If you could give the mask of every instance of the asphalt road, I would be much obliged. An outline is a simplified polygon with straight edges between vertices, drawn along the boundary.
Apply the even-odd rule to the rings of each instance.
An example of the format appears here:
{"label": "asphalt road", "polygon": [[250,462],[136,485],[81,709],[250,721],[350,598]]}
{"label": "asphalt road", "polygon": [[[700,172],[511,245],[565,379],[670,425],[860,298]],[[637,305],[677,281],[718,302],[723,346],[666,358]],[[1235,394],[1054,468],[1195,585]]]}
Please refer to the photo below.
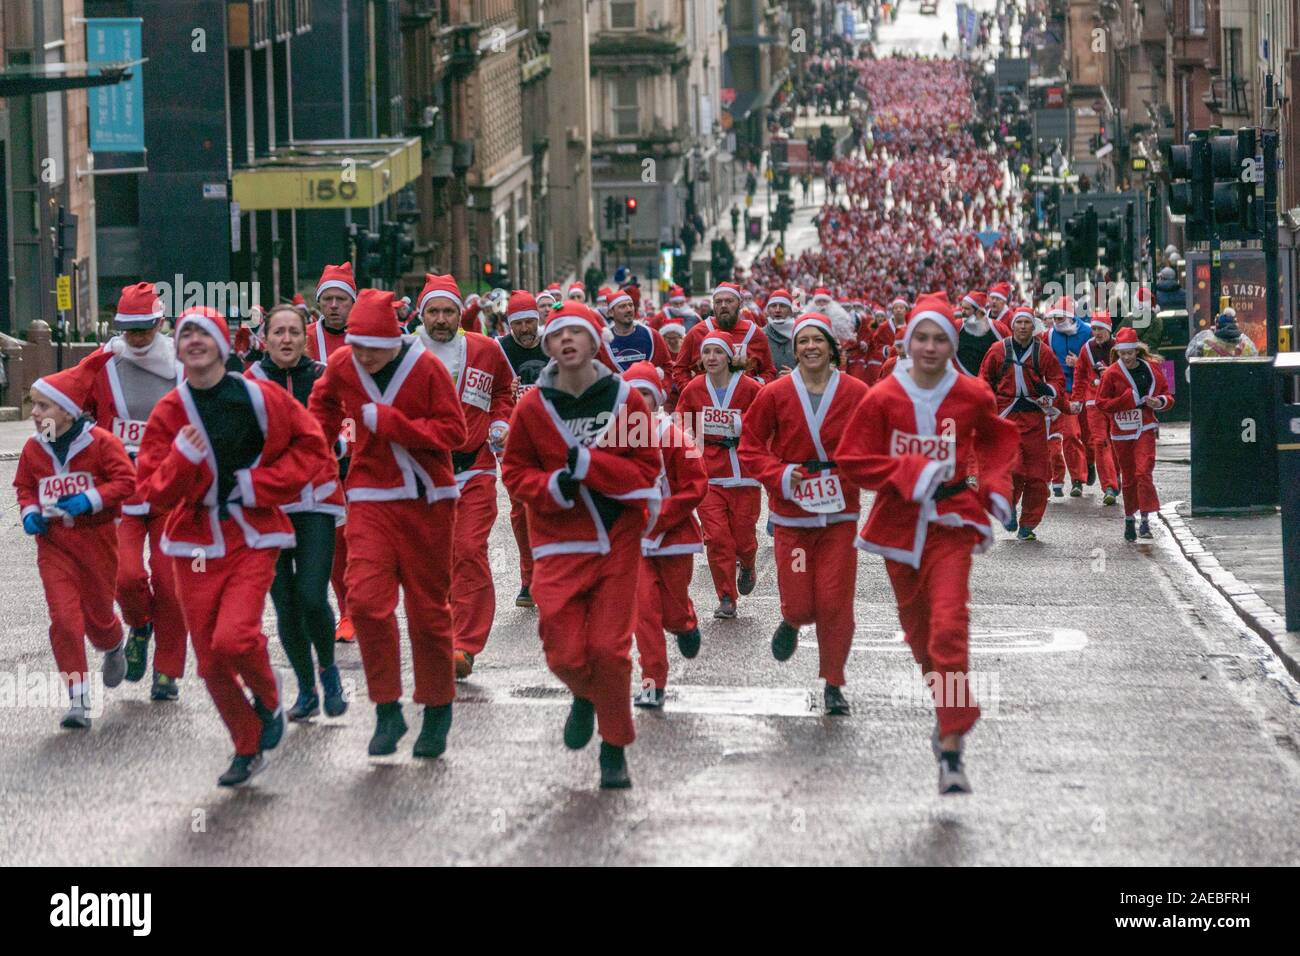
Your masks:
{"label": "asphalt road", "polygon": [[[514,545],[503,513],[492,542],[500,603],[497,625],[472,679],[461,688],[448,754],[432,764],[409,757],[415,729],[394,758],[366,757],[373,712],[363,698],[342,718],[293,726],[252,787],[232,792],[214,786],[230,755],[229,741],[190,663],[179,704],[150,704],[145,683],[108,690],[105,712],[88,734],[59,730],[59,711],[0,700],[1,862],[7,864],[771,864],[1296,864],[1300,857],[1294,807],[1300,776],[1300,717],[1296,686],[1183,562],[1161,526],[1150,544],[1125,545],[1116,509],[1103,509],[1090,497],[1053,501],[1037,544],[1003,539],[975,565],[973,667],[984,681],[986,717],[968,739],[973,796],[939,798],[928,738],[932,715],[897,627],[884,569],[874,557],[861,559],[856,606],[858,631],[849,667],[851,718],[823,718],[812,635],[786,665],[772,660],[767,643],[778,618],[770,540],[761,538],[758,587],[734,621],[714,621],[707,572],[699,566],[692,593],[705,618],[703,652],[684,662],[672,646],[668,705],[663,713],[637,713],[638,740],[628,752],[634,789],[604,794],[596,788],[595,745],[575,755],[560,743],[568,696],[545,669],[532,612],[515,608]],[[5,597],[0,645],[0,684],[53,667],[33,549],[10,506],[0,522],[0,579]],[[1185,467],[1165,465],[1158,478],[1167,498],[1185,494]],[[358,650],[346,646],[340,656],[347,677],[364,690]],[[272,639],[274,659],[292,686],[284,656]],[[0,474],[9,483],[15,463],[4,461]]]}

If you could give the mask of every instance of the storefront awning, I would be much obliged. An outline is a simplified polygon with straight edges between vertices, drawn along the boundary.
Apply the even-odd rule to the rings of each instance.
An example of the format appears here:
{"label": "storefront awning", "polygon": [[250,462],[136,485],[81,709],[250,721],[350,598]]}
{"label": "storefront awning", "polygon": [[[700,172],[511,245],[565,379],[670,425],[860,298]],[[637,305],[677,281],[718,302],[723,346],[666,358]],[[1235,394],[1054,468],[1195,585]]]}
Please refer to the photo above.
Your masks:
{"label": "storefront awning", "polygon": [[284,209],[368,208],[379,204],[417,178],[421,170],[421,141],[418,136],[406,139],[340,140],[294,141],[247,166],[233,171],[232,197],[242,211]]}

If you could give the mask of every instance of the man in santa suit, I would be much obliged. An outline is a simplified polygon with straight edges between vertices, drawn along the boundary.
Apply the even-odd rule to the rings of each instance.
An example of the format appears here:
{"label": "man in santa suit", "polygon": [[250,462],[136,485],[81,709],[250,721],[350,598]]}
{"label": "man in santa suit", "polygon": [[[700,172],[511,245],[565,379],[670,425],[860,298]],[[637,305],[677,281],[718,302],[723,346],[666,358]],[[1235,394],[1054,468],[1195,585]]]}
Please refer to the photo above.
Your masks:
{"label": "man in santa suit", "polygon": [[967,313],[961,322],[956,353],[954,359],[960,371],[973,376],[977,376],[985,356],[992,345],[1010,336],[1010,329],[1000,321],[990,318],[987,310],[976,306],[972,297],[968,296],[970,303]]}
{"label": "man in santa suit", "polygon": [[[1040,336],[1055,354],[1062,368],[1067,392],[1072,392],[1079,351],[1092,339],[1092,326],[1077,322],[1074,299],[1062,297],[1048,309],[1047,317],[1053,325]],[[1067,403],[1066,412],[1053,421],[1053,432],[1060,435],[1060,445],[1053,445],[1051,451],[1053,471],[1051,478],[1053,495],[1062,498],[1064,475],[1067,467],[1072,481],[1071,497],[1081,497],[1083,484],[1087,477],[1087,458],[1078,415],[1069,411]]]}
{"label": "man in santa suit", "polygon": [[[314,360],[325,363],[333,352],[345,344],[348,316],[358,296],[351,263],[347,262],[340,265],[326,265],[315,292],[321,317],[307,328],[307,354]],[[347,548],[343,525],[336,529],[334,559],[331,574],[331,582],[339,608],[339,618],[336,628],[336,639],[342,642],[352,642],[355,638],[355,630],[348,611],[346,578]],[[349,463],[347,442],[339,446],[343,453],[340,462],[340,476],[346,480]]]}
{"label": "man in santa suit", "polygon": [[580,303],[587,304],[587,295],[584,286],[578,282],[573,282],[568,287],[565,294],[566,300],[575,300]]}
{"label": "man in santa suit", "polygon": [[657,331],[664,335],[664,326],[680,325],[682,335],[701,320],[697,311],[689,305],[686,294],[682,288],[674,285],[670,287],[668,300],[664,308],[651,319],[649,324]]}
{"label": "man in santa suit", "polygon": [[172,559],[178,594],[198,662],[199,671],[235,744],[235,758],[218,782],[223,786],[239,786],[262,768],[263,752],[278,745],[285,726],[278,677],[273,673],[261,624],[263,610],[281,548],[294,547],[293,526],[278,506],[299,500],[303,486],[324,484],[337,476],[337,464],[319,427],[289,392],[269,382],[245,378],[225,370],[231,340],[225,319],[214,310],[200,306],[181,313],[176,326],[177,351],[186,379],[158,403],[150,416],[138,456],[138,481],[144,500],[168,514],[160,546]]}
{"label": "man in santa suit", "polygon": [[672,368],[673,358],[659,332],[645,324],[635,320],[635,305],[632,297],[625,289],[613,293],[607,304],[610,332],[609,347],[621,372],[625,372],[630,366],[638,362],[645,361],[667,372]]}
{"label": "man in santa suit", "polygon": [[[541,307],[531,294],[524,290],[517,290],[509,297],[507,311],[508,333],[497,340],[505,354],[514,375],[514,400],[516,404],[525,392],[535,387],[537,379],[549,360],[541,346],[539,332],[539,321],[548,310]],[[528,532],[527,512],[523,503],[511,496],[510,522],[518,550],[521,586],[515,602],[517,607],[531,608],[535,606],[530,590],[533,565]]]}
{"label": "man in santa suit", "polygon": [[371,755],[391,755],[407,729],[399,701],[402,695],[400,635],[395,611],[400,587],[403,593],[414,672],[414,702],[424,706],[422,729],[412,752],[418,757],[435,758],[444,753],[455,694],[454,631],[450,597],[455,509],[459,493],[450,452],[465,445],[468,433],[457,388],[446,368],[417,338],[402,336],[395,316],[392,291],[363,290],[349,319],[348,347],[333,354],[310,396],[309,409],[329,435],[337,434],[346,419],[355,435],[355,448],[345,484],[349,506],[346,532],[350,554],[347,570],[350,604],[371,700],[376,704],[376,729],[368,748]]}
{"label": "man in santa suit", "polygon": [[[176,594],[170,559],[160,549],[166,514],[157,513],[136,493],[123,502],[121,520],[117,526],[118,546],[116,597],[130,631],[125,649],[128,681],[139,681],[147,670],[149,637],[156,639],[151,695],[154,701],[176,701],[185,665],[187,632]],[[97,367],[84,408],[102,429],[117,435],[133,458],[138,452],[147,421],[157,403],[176,386],[182,374],[172,338],[160,333],[165,313],[152,283],[144,282],[123,288],[113,323],[118,332],[102,349],[113,357]],[[148,541],[149,561],[146,569],[144,550]]]}
{"label": "man in santa suit", "polygon": [[[662,708],[669,671],[664,630],[673,631],[682,657],[693,658],[698,653],[701,639],[695,609],[688,593],[696,554],[704,549],[700,525],[693,512],[707,494],[708,481],[698,448],[667,415],[655,415],[653,434],[664,463],[659,476],[660,499],[650,510],[649,522],[641,541],[642,561],[639,580],[635,640],[641,664],[641,690],[633,702],[637,707]],[[629,366],[622,377],[639,392],[653,415],[666,399],[664,374],[646,361]]]}
{"label": "man in santa suit", "polygon": [[1017,308],[1013,316],[1010,337],[990,346],[980,370],[980,375],[993,390],[1000,415],[1017,426],[1020,433],[1020,458],[1013,472],[1013,503],[1021,507],[1018,523],[1014,512],[1006,523],[1007,530],[1017,530],[1020,540],[1036,540],[1035,529],[1045,513],[1051,465],[1048,453],[1048,414],[1059,411],[1065,395],[1064,376],[1055,354],[1034,335],[1034,314],[1030,308]]}
{"label": "man in santa suit", "polygon": [[485,646],[495,614],[495,590],[488,554],[488,540],[497,514],[496,457],[503,449],[514,401],[514,375],[506,355],[495,339],[459,328],[461,301],[457,284],[451,275],[428,275],[417,304],[422,328],[417,333],[422,345],[440,360],[456,384],[468,433],[465,443],[452,451],[452,464],[460,494],[455,503],[452,611],[455,634],[455,663],[457,679],[469,677],[475,658]]}
{"label": "man in santa suit", "polygon": [[733,283],[723,282],[715,289],[712,297],[713,317],[697,324],[687,332],[673,369],[673,378],[680,392],[697,373],[700,344],[710,331],[719,328],[727,332],[736,344],[740,355],[748,359],[752,367],[750,373],[762,383],[773,381],[777,376],[766,337],[755,324],[739,316],[741,297],[739,288]]}
{"label": "man in santa suit", "polygon": [[1090,321],[1092,337],[1079,351],[1071,393],[1071,410],[1077,414],[1083,412],[1084,434],[1091,449],[1095,470],[1103,492],[1103,505],[1115,506],[1119,492],[1117,468],[1109,435],[1109,424],[1106,416],[1095,404],[1102,376],[1111,362],[1112,338],[1112,317],[1108,311],[1094,311]]}
{"label": "man in santa suit", "polygon": [[659,501],[658,478],[663,462],[658,448],[644,438],[652,422],[649,410],[636,390],[595,359],[603,343],[593,312],[573,302],[550,316],[541,343],[553,360],[516,406],[502,464],[503,479],[512,497],[526,503],[534,563],[532,593],[539,610],[539,632],[548,666],[575,695],[564,730],[565,745],[579,750],[590,741],[596,721],[601,733],[600,776],[602,788],[630,787],[624,749],[635,737],[630,701],[631,649],[643,534],[648,501]]}
{"label": "man in santa suit", "polygon": [[761,329],[765,324],[764,310],[757,305],[754,298],[753,292],[748,289],[742,289],[742,305],[740,313],[741,317],[747,319]]}
{"label": "man in santa suit", "polygon": [[1000,322],[1004,327],[1011,316],[1010,295],[1010,284],[1004,281],[994,284],[987,292],[987,308],[990,318],[996,322]]}
{"label": "man in santa suit", "polygon": [[[951,362],[958,344],[956,324],[945,295],[921,295],[911,313],[904,342],[909,357],[878,383],[857,409],[834,454],[847,479],[877,494],[856,546],[884,557],[904,634],[935,702],[937,718],[931,745],[939,765],[939,794],[971,793],[962,760],[962,741],[981,713],[969,686],[969,579],[972,555],[987,550],[994,538],[987,512],[1004,522],[1010,518],[1010,470],[1019,442],[1017,428],[1000,418],[986,382],[957,372]],[[979,481],[977,491],[957,469],[971,458],[977,462]]]}

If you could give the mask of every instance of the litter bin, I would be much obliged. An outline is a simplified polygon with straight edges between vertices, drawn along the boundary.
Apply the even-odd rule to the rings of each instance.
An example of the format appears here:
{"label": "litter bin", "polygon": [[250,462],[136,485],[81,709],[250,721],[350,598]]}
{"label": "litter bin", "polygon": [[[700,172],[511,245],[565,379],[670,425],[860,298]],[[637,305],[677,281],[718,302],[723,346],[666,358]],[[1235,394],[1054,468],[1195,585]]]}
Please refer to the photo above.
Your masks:
{"label": "litter bin", "polygon": [[1288,631],[1300,631],[1300,351],[1278,354],[1274,368],[1278,480],[1281,493],[1281,509],[1284,589],[1286,626]]}
{"label": "litter bin", "polygon": [[1191,415],[1190,390],[1188,386],[1188,361],[1186,355],[1186,342],[1181,345],[1161,345],[1152,356],[1160,362],[1171,392],[1174,397],[1174,405],[1167,411],[1158,412],[1157,417],[1160,422],[1185,422],[1190,420]]}
{"label": "litter bin", "polygon": [[1228,358],[1194,358],[1190,361],[1191,423],[1191,508],[1194,515],[1234,514],[1272,512],[1279,502],[1272,357],[1259,356]]}

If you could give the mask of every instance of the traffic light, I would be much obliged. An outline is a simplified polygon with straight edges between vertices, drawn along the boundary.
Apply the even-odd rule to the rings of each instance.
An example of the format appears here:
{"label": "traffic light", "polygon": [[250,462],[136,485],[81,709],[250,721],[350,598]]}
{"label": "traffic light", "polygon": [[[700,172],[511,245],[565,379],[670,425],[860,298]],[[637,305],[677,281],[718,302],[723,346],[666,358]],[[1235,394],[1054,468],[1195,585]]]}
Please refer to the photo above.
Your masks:
{"label": "traffic light", "polygon": [[367,229],[356,227],[352,236],[355,246],[356,261],[355,270],[358,288],[370,287],[374,281],[384,276],[384,258],[380,235]]}
{"label": "traffic light", "polygon": [[379,238],[380,256],[379,275],[386,279],[394,280],[414,269],[414,238],[410,236],[405,225],[395,222],[383,222],[381,226]]}
{"label": "traffic light", "polygon": [[626,196],[622,202],[615,196],[611,195],[605,198],[605,216],[606,226],[609,231],[615,230],[629,212],[635,212],[636,200]]}
{"label": "traffic light", "polygon": [[510,289],[509,268],[507,261],[498,261],[489,259],[484,261],[482,265],[482,280],[491,288]]}
{"label": "traffic light", "polygon": [[638,200],[634,197],[629,196],[624,198],[624,207],[628,216],[636,215],[637,210]]}
{"label": "traffic light", "polygon": [[1098,254],[1098,220],[1093,206],[1088,206],[1086,210],[1076,211],[1066,220],[1064,231],[1066,236],[1065,265],[1066,270],[1083,269],[1090,270],[1096,266]]}
{"label": "traffic light", "polygon": [[728,281],[731,277],[734,260],[734,255],[725,239],[713,239],[711,246],[710,268],[714,283]]}
{"label": "traffic light", "polygon": [[1209,237],[1209,203],[1212,199],[1211,174],[1208,142],[1203,132],[1195,131],[1189,135],[1188,144],[1165,144],[1164,165],[1168,188],[1167,197],[1171,214],[1185,216],[1187,240],[1192,241],[1206,241]]}
{"label": "traffic light", "polygon": [[787,194],[779,194],[777,205],[772,218],[772,228],[779,232],[789,228],[792,221],[794,210],[793,199]]}
{"label": "traffic light", "polygon": [[1213,208],[1214,222],[1221,238],[1242,240],[1260,238],[1254,200],[1257,177],[1255,162],[1255,129],[1239,129],[1236,134],[1214,136],[1209,139],[1210,162],[1213,179]]}
{"label": "traffic light", "polygon": [[1112,213],[1099,223],[1099,241],[1102,247],[1101,260],[1113,276],[1117,276],[1125,270],[1124,256],[1125,252],[1125,224],[1122,213],[1117,211]]}

